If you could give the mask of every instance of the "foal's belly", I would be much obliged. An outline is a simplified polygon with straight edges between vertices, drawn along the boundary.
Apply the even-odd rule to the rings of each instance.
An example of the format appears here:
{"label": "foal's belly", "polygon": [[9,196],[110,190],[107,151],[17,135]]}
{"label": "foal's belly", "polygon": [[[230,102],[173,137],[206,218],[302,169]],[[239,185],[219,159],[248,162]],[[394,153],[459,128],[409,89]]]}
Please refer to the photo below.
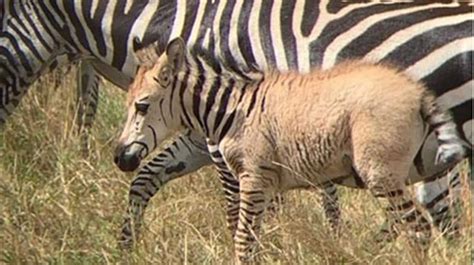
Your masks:
{"label": "foal's belly", "polygon": [[281,189],[284,190],[317,187],[329,182],[333,182],[341,179],[341,177],[347,176],[352,174],[352,163],[350,158],[345,155],[341,155],[336,157],[330,162],[323,167],[311,167],[311,163],[305,163],[305,166],[299,165],[302,170],[295,170],[291,167],[282,169],[283,173],[283,177],[281,180]]}

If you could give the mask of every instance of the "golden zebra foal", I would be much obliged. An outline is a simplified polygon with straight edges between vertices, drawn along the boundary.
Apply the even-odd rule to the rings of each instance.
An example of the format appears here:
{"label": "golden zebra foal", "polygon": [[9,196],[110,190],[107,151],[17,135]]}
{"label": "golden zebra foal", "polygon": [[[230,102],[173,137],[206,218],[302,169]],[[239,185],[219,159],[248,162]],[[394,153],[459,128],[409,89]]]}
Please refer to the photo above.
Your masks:
{"label": "golden zebra foal", "polygon": [[422,252],[428,250],[431,233],[430,224],[404,189],[409,169],[430,125],[436,132],[439,145],[436,163],[454,163],[464,157],[464,150],[450,115],[442,111],[435,103],[435,98],[420,84],[389,66],[355,61],[342,63],[327,71],[315,70],[308,74],[270,72],[253,75],[253,79],[242,73],[238,74],[222,67],[216,60],[187,51],[183,41],[179,38],[170,42],[162,56],[158,47],[151,46],[137,51],[137,57],[142,65],[129,91],[128,102],[128,118],[117,149],[116,160],[119,167],[128,167],[144,158],[163,141],[178,131],[189,129],[206,137],[210,153],[220,153],[221,159],[215,163],[225,164],[239,181],[237,223],[233,229],[235,254],[237,263],[252,262],[264,210],[274,193],[292,189],[318,186],[355,172],[365,183],[367,187],[382,204],[398,230],[403,226],[408,231],[409,237]]}

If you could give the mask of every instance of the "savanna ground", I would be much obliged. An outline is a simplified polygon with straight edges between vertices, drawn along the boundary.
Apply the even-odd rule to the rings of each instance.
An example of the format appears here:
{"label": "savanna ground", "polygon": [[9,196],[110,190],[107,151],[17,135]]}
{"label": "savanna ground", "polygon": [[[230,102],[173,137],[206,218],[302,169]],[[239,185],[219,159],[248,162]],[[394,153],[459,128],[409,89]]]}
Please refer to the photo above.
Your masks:
{"label": "savanna ground", "polygon": [[[91,134],[91,153],[86,159],[81,154],[73,120],[75,113],[75,88],[74,73],[60,76],[60,87],[55,89],[52,81],[37,82],[0,134],[0,263],[13,264],[197,264],[229,264],[233,253],[231,239],[225,227],[223,200],[216,174],[210,167],[168,184],[153,198],[147,212],[142,240],[133,253],[127,254],[118,250],[116,240],[127,200],[127,191],[133,174],[123,174],[112,163],[114,141],[118,135],[125,112],[122,105],[126,95],[108,83],[102,91],[99,112]],[[346,223],[339,238],[334,237],[324,221],[317,198],[308,191],[295,191],[286,195],[287,201],[275,218],[267,218],[261,243],[263,264],[418,264],[422,263],[403,238],[379,250],[372,239],[384,217],[368,192],[340,188],[343,217]],[[471,226],[472,214],[467,165],[463,165],[463,196],[464,208],[461,218],[462,236],[458,242],[447,242],[436,231],[428,257],[423,264],[471,264]]]}

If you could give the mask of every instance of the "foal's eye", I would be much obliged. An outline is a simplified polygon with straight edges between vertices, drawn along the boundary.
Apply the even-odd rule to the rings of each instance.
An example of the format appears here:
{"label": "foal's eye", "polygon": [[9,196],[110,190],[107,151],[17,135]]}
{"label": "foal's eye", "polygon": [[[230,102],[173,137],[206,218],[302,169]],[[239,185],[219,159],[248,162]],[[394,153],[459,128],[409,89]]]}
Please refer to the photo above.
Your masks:
{"label": "foal's eye", "polygon": [[146,115],[149,107],[151,105],[148,103],[142,103],[136,102],[138,103],[135,103],[136,112],[141,115]]}

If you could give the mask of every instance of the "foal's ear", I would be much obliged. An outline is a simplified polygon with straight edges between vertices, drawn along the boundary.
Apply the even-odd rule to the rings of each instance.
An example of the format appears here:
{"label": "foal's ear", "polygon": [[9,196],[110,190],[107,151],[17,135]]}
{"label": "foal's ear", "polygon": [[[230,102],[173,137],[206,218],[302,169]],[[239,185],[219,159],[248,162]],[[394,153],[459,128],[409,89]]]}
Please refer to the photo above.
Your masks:
{"label": "foal's ear", "polygon": [[169,63],[173,68],[175,70],[180,69],[184,61],[185,51],[186,53],[186,48],[184,40],[182,38],[178,37],[170,41],[166,48],[166,54],[168,58]]}

